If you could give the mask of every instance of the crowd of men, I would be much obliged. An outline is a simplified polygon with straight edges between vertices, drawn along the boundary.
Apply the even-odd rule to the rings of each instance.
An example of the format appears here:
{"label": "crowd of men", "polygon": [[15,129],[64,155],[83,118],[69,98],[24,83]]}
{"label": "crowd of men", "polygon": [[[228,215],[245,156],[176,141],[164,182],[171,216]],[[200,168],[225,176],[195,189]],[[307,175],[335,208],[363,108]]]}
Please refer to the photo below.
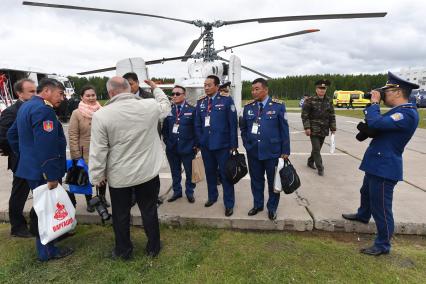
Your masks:
{"label": "crowd of men", "polygon": [[[266,173],[268,190],[267,215],[270,220],[276,220],[280,194],[273,190],[275,169],[280,158],[286,160],[290,154],[290,136],[285,105],[269,95],[268,82],[261,78],[254,80],[251,87],[253,99],[246,104],[239,119],[232,97],[226,92],[230,85],[220,85],[220,79],[213,75],[206,77],[204,84],[205,95],[199,98],[194,106],[187,102],[185,87],[176,85],[172,91],[171,102],[164,92],[151,80],[144,81],[151,87],[151,93],[143,90],[135,73],[129,73],[121,77],[115,76],[108,80],[107,89],[110,99],[106,106],[96,111],[92,116],[89,161],[89,174],[92,184],[100,187],[108,184],[113,212],[113,224],[115,243],[111,256],[127,260],[132,257],[133,247],[130,237],[130,209],[136,203],[140,209],[147,240],[145,251],[148,256],[156,257],[162,248],[157,211],[157,203],[160,187],[159,173],[162,163],[163,148],[160,138],[164,142],[166,155],[171,169],[173,184],[173,195],[167,201],[172,202],[182,197],[182,164],[186,175],[185,194],[189,203],[195,203],[195,185],[191,180],[193,159],[200,151],[204,164],[208,195],[204,207],[214,206],[218,199],[218,175],[223,189],[224,214],[228,217],[232,215],[235,203],[234,183],[226,176],[226,163],[238,147],[238,126],[247,157],[254,205],[246,214],[253,216],[264,210],[264,190]],[[65,173],[66,141],[62,126],[53,109],[61,104],[64,88],[61,83],[53,79],[42,79],[37,87],[31,80],[25,79],[15,83],[15,92],[19,98],[17,103],[3,112],[0,121],[0,138],[2,153],[9,156],[9,167],[13,173],[13,185],[9,204],[10,208],[11,235],[19,237],[36,236],[36,247],[39,260],[44,261],[65,257],[74,252],[69,248],[58,248],[54,241],[43,246],[38,235],[37,215],[33,208],[31,214],[30,231],[22,212],[29,191],[45,183],[49,189],[55,190]],[[365,111],[367,126],[377,132],[367,150],[360,168],[366,173],[361,190],[361,205],[356,214],[342,214],[345,219],[367,223],[372,215],[376,223],[378,235],[374,245],[361,251],[366,254],[375,255],[389,253],[393,228],[392,205],[393,188],[402,177],[402,152],[417,127],[418,117],[415,106],[408,103],[409,92],[417,86],[390,74],[386,86],[372,92],[371,104]],[[312,152],[307,161],[308,167],[317,170],[320,176],[324,176],[324,167],[320,153],[325,137],[336,131],[336,121],[333,106],[325,94],[330,81],[320,79],[316,84],[315,94],[304,101],[302,111],[303,126],[312,143]],[[380,100],[393,109],[385,114],[380,115]]]}

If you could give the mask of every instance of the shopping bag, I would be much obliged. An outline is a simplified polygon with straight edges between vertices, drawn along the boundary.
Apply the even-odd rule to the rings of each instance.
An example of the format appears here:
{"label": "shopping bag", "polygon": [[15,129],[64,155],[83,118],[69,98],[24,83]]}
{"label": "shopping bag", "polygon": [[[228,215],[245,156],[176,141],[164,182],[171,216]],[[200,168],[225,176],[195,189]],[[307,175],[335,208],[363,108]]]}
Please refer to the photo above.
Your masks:
{"label": "shopping bag", "polygon": [[69,190],[71,193],[78,194],[92,195],[92,185],[88,179],[88,167],[84,160],[81,157],[78,161],[72,160],[67,160],[67,174],[65,182],[69,185]]}
{"label": "shopping bag", "polygon": [[44,245],[75,228],[77,222],[75,218],[75,209],[69,197],[64,188],[60,184],[56,189],[49,190],[47,184],[44,184],[33,190],[33,206],[38,218],[38,226],[41,243]]}
{"label": "shopping bag", "polygon": [[330,139],[330,152],[332,155],[335,151],[335,134],[331,134]]}
{"label": "shopping bag", "polygon": [[198,154],[192,161],[192,177],[191,179],[193,183],[197,183],[205,179],[205,171],[203,162],[202,158],[200,154]]}
{"label": "shopping bag", "polygon": [[281,158],[278,159],[278,164],[275,168],[274,183],[274,185],[273,189],[275,193],[281,193],[282,191],[282,187],[280,174],[280,170],[283,168],[284,164],[284,160]]}

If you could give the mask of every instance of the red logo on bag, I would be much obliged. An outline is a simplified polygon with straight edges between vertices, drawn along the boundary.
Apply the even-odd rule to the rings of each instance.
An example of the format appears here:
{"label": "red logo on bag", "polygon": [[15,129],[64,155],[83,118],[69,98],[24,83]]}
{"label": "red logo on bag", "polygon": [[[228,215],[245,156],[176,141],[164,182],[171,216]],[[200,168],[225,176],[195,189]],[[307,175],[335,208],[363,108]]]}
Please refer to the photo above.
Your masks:
{"label": "red logo on bag", "polygon": [[65,210],[65,205],[62,204],[58,202],[56,205],[57,209],[55,212],[54,217],[54,219],[59,220],[61,220],[65,219],[68,215],[68,213],[66,209]]}

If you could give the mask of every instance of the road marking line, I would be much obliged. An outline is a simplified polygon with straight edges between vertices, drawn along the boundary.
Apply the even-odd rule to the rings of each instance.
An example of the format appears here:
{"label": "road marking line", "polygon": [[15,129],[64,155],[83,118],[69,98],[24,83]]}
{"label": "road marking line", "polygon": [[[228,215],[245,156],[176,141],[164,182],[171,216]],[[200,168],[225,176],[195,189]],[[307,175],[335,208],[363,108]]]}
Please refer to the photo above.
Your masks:
{"label": "road marking line", "polygon": [[350,121],[346,121],[347,123],[358,124],[359,122]]}

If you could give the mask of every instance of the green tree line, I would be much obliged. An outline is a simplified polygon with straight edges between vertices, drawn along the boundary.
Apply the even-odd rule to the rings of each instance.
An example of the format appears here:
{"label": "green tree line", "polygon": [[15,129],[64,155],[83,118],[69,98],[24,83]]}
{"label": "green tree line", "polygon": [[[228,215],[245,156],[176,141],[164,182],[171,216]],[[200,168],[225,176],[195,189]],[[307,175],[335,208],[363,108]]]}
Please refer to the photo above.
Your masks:
{"label": "green tree line", "polygon": [[[312,95],[315,91],[315,82],[321,79],[327,79],[332,83],[327,92],[330,97],[336,90],[360,90],[366,92],[370,90],[384,85],[387,78],[386,74],[371,75],[369,74],[351,75],[327,74],[319,75],[288,76],[283,78],[272,79],[268,81],[270,95],[283,100],[295,99],[299,99],[305,94]],[[94,86],[98,95],[98,99],[108,99],[106,84],[108,77],[100,77],[92,76],[87,78],[83,77],[69,76],[68,78],[72,81],[75,87],[77,96],[84,85],[89,84]],[[242,99],[251,99],[251,81],[243,81],[242,94]],[[161,81],[165,83],[173,83],[173,79],[167,78],[153,78],[154,81]]]}
{"label": "green tree line", "polygon": [[[282,100],[297,99],[301,98],[304,94],[311,95],[315,92],[315,82],[321,79],[326,79],[330,80],[331,84],[327,91],[328,96],[332,96],[335,90],[359,90],[365,92],[369,91],[372,89],[383,86],[385,83],[387,78],[386,74],[371,75],[367,74],[353,75],[325,74],[321,75],[288,76],[281,78],[272,79],[268,81],[269,90],[269,94]],[[243,99],[251,99],[251,81],[243,81],[242,94]]]}

